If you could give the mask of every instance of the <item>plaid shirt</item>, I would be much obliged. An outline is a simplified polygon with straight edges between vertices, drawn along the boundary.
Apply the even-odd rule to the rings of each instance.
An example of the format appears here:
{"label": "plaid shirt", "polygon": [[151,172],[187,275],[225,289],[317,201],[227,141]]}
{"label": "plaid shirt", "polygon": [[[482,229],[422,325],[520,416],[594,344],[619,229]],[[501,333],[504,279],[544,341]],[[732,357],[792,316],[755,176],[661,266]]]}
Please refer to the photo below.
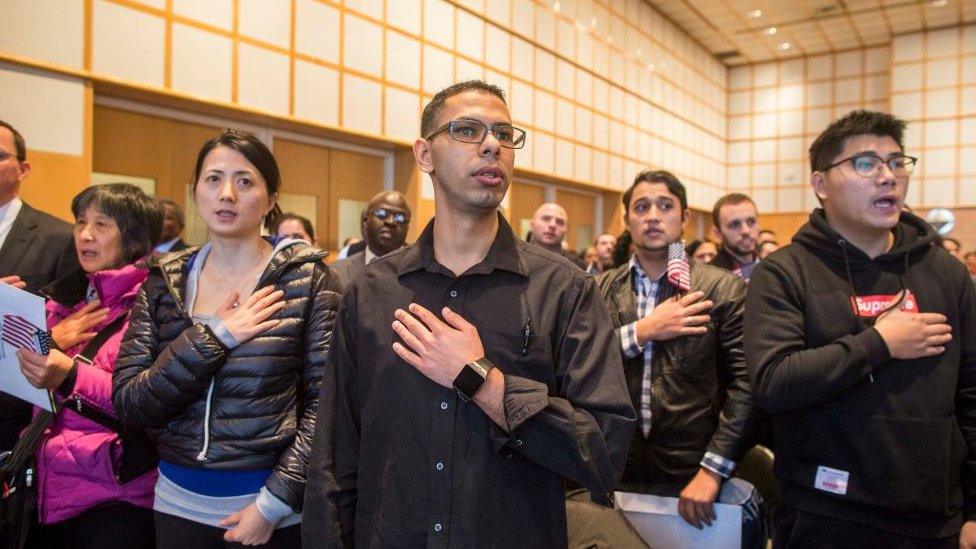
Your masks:
{"label": "plaid shirt", "polygon": [[[624,358],[630,359],[643,355],[643,366],[640,405],[638,411],[642,431],[645,437],[649,436],[652,424],[651,398],[653,342],[649,341],[641,347],[636,334],[636,322],[620,326],[618,333]],[[637,318],[645,318],[657,305],[660,284],[666,283],[666,272],[657,280],[651,282],[634,255],[630,261],[636,306]],[[711,452],[706,451],[699,465],[725,478],[730,478],[737,467],[736,462]]]}

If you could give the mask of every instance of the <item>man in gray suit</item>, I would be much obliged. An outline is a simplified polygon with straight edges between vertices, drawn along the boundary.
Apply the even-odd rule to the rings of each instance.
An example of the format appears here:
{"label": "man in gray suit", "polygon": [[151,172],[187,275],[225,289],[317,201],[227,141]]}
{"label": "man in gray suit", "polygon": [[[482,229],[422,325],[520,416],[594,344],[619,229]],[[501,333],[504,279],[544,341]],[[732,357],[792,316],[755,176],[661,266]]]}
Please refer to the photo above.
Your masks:
{"label": "man in gray suit", "polygon": [[[10,124],[0,120],[0,280],[36,294],[45,285],[75,269],[80,268],[75,249],[71,224],[30,207],[19,198],[20,185],[28,176],[31,170],[24,139]],[[8,450],[14,445],[20,431],[29,421],[31,408],[27,403],[0,392],[0,451]]]}
{"label": "man in gray suit", "polygon": [[382,191],[373,197],[361,215],[361,229],[366,245],[364,249],[332,264],[332,268],[337,274],[343,287],[347,286],[370,262],[403,246],[409,227],[411,211],[405,197],[397,191]]}

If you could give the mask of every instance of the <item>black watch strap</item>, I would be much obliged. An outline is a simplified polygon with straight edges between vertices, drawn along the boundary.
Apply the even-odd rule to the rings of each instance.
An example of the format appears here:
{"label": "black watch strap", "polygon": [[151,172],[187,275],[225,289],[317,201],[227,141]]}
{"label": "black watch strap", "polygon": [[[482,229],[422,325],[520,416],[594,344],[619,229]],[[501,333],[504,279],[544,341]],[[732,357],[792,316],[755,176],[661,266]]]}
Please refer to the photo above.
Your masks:
{"label": "black watch strap", "polygon": [[487,379],[488,372],[495,366],[486,358],[484,357],[475,361],[465,364],[453,382],[453,387],[461,398],[466,402],[472,400],[477,392]]}

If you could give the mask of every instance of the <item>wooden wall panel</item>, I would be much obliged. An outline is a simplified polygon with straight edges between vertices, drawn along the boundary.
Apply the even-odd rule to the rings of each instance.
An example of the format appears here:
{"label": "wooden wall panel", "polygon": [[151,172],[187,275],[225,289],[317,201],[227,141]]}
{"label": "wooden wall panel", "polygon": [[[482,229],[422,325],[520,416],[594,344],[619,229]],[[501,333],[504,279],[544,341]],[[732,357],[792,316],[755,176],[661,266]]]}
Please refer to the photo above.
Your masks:
{"label": "wooden wall panel", "polygon": [[595,227],[595,209],[596,201],[594,196],[560,189],[556,193],[556,202],[566,209],[568,218],[568,229],[566,235],[566,242],[570,250],[580,251],[592,244],[592,239],[583,240],[578,237],[577,230],[580,226],[589,227],[593,239],[599,234],[601,228]]}
{"label": "wooden wall panel", "polygon": [[526,237],[525,231],[521,231],[521,224],[523,219],[531,220],[537,208],[545,202],[544,197],[544,188],[539,186],[517,182],[513,182],[509,191],[510,195],[510,221],[511,225],[521,239]]}
{"label": "wooden wall panel", "polygon": [[319,243],[328,249],[338,249],[339,243],[335,241],[339,229],[337,208],[340,199],[347,199],[369,201],[372,197],[383,189],[383,159],[376,156],[341,150],[332,150],[329,168],[329,194],[330,214],[328,221],[328,232],[331,240]]}
{"label": "wooden wall panel", "polygon": [[320,245],[331,251],[339,249],[330,243],[337,241],[337,235],[329,230],[331,214],[337,206],[329,201],[331,149],[321,146],[313,145],[277,138],[274,142],[274,153],[279,165],[282,177],[281,192],[315,195],[317,206],[317,219],[314,220],[316,235]]}

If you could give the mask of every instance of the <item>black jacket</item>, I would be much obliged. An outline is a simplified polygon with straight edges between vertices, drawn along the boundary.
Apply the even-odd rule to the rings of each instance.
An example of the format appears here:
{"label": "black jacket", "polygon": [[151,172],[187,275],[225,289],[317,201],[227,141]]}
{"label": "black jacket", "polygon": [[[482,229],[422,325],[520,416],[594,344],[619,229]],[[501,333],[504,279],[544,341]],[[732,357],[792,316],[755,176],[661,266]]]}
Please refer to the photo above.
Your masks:
{"label": "black jacket", "polygon": [[[817,209],[793,239],[793,244],[770,255],[756,267],[747,295],[745,348],[758,404],[772,415],[775,440],[776,467],[784,501],[802,511],[849,520],[909,536],[938,537],[957,534],[963,518],[976,518],[976,292],[964,265],[931,243],[935,236],[929,224],[905,212],[895,230],[892,250],[872,259],[844,239],[828,225],[822,210]],[[882,304],[907,287],[919,311],[946,314],[954,337],[941,355],[911,360],[893,360],[884,341],[873,327],[876,316],[856,314],[852,297],[857,296],[863,311],[868,303]],[[841,472],[833,484],[823,468]]]}
{"label": "black jacket", "polygon": [[[714,301],[707,333],[700,336],[684,337],[654,343],[652,358],[652,425],[650,436],[645,438],[639,423],[634,430],[628,460],[621,483],[622,490],[675,496],[700,469],[699,464],[705,452],[709,451],[736,462],[755,444],[758,427],[742,346],[743,310],[746,288],[742,281],[727,271],[707,265],[691,263],[691,291],[705,291],[705,298]],[[630,262],[599,276],[597,280],[600,291],[610,311],[615,329],[638,320]],[[642,376],[644,359],[642,355],[624,361],[624,369],[632,402],[639,413]],[[658,297],[659,303],[678,292],[672,284],[662,284]]]}
{"label": "black jacket", "polygon": [[[282,323],[229,351],[205,324],[193,324],[184,306],[184,292],[190,263],[198,250],[194,248],[162,257],[152,270],[130,313],[130,325],[120,350],[113,378],[113,399],[118,417],[129,426],[144,428],[156,439],[161,458],[184,466],[231,470],[274,469],[265,486],[296,511],[301,511],[310,444],[315,425],[319,390],[340,299],[336,277],[321,260],[325,252],[298,242],[275,253],[256,288],[271,285],[285,292],[285,308],[276,316]],[[208,387],[214,378],[209,419],[207,415]],[[205,420],[209,438],[204,458],[200,456],[205,445]]]}

